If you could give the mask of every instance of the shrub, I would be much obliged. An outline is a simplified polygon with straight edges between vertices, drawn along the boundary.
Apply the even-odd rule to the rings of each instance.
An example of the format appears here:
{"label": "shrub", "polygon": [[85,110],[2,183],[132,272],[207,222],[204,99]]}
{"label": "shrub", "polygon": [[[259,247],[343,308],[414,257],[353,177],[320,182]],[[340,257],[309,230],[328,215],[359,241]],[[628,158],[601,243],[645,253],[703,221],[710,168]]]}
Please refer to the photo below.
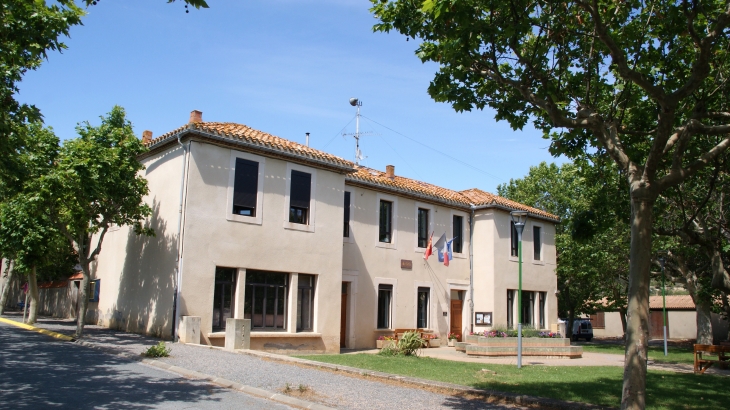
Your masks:
{"label": "shrub", "polygon": [[154,345],[148,348],[143,354],[144,356],[149,357],[168,357],[171,349],[167,347],[163,341],[161,341],[156,345]]}
{"label": "shrub", "polygon": [[393,356],[397,355],[412,356],[417,356],[419,351],[427,340],[421,338],[419,332],[405,332],[401,338],[399,339],[397,344],[389,344],[383,347],[378,354],[385,356]]}

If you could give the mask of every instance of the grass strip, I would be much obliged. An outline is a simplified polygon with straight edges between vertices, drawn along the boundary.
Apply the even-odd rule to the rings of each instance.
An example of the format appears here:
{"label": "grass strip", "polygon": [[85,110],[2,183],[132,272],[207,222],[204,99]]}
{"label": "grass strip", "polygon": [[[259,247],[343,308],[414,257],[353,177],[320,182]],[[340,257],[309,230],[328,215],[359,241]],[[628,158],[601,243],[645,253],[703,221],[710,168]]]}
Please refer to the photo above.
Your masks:
{"label": "grass strip", "polygon": [[[299,357],[310,360],[462,385],[487,390],[492,390],[616,407],[620,406],[623,367],[611,366],[557,366],[531,365],[518,369],[512,365],[505,365],[457,362],[425,357],[387,357],[371,354],[350,354],[346,355],[312,355]],[[649,371],[647,378],[647,409],[693,409],[726,408],[728,401],[727,385],[730,379],[721,376],[699,375],[661,371]]]}
{"label": "grass strip", "polygon": [[[664,350],[663,346],[650,346],[648,354],[649,360],[662,363],[694,364],[694,354],[692,348],[678,347],[668,347],[668,355],[664,357]],[[597,353],[616,354],[623,356],[625,353],[625,349],[623,345],[614,345],[603,344],[599,345],[582,345],[584,351]]]}

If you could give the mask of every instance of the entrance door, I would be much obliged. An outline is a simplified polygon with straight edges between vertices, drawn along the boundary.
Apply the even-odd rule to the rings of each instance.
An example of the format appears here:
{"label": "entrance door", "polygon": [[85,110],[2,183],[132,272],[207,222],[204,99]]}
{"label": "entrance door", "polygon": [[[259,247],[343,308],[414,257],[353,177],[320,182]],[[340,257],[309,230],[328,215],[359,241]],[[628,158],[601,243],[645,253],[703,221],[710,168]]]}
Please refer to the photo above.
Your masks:
{"label": "entrance door", "polygon": [[450,307],[451,316],[450,314],[450,333],[453,333],[457,335],[457,340],[462,342],[462,318],[463,300],[456,300],[452,299]]}
{"label": "entrance door", "polygon": [[232,268],[223,268],[217,267],[216,269],[214,293],[212,325],[214,331],[220,331],[226,329],[226,318],[232,318],[234,293],[234,285],[236,269]]}
{"label": "entrance door", "polygon": [[[663,312],[660,310],[651,310],[650,313],[650,339],[663,339],[664,336],[663,331],[664,322],[663,321]],[[670,331],[669,322],[667,319],[667,338],[669,338]]]}
{"label": "entrance door", "polygon": [[346,345],[347,319],[347,302],[348,298],[347,291],[347,283],[343,281],[342,285],[341,304],[341,310],[340,333],[340,347],[345,349]]}

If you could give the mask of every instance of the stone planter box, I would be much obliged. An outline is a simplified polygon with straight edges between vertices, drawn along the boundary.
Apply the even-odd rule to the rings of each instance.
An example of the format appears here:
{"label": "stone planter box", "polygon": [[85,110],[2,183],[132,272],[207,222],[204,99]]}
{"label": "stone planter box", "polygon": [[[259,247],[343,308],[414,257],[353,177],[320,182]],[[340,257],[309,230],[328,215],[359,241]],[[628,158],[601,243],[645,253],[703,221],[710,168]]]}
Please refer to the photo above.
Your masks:
{"label": "stone planter box", "polygon": [[[522,343],[523,347],[561,347],[570,346],[570,339],[566,338],[550,338],[522,337]],[[516,337],[511,337],[501,338],[503,337],[490,338],[479,336],[477,342],[471,344],[476,344],[480,346],[497,347],[516,347],[518,338]]]}
{"label": "stone planter box", "polygon": [[456,343],[457,343],[457,339],[448,339],[448,346],[451,347],[455,347]]}
{"label": "stone planter box", "polygon": [[478,340],[480,336],[478,335],[465,335],[464,338],[464,342],[473,344],[477,344]]}
{"label": "stone planter box", "polygon": [[377,349],[381,349],[391,344],[395,344],[395,341],[391,340],[376,340],[376,345]]}
{"label": "stone planter box", "polygon": [[433,348],[441,347],[441,339],[429,339],[428,342],[428,347]]}
{"label": "stone planter box", "polygon": [[456,342],[454,348],[455,346],[455,350],[459,352],[464,352],[466,351],[466,347],[470,345],[470,343],[464,342]]}

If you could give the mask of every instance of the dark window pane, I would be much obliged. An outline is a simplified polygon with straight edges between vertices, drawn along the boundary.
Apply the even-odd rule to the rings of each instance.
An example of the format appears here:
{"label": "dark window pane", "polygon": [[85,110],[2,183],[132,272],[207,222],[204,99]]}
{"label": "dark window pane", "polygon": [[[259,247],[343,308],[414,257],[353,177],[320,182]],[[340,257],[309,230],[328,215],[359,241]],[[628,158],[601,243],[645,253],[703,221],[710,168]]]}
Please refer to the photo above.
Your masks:
{"label": "dark window pane", "polygon": [[537,226],[533,226],[533,233],[534,255],[534,260],[541,260],[541,228]]}
{"label": "dark window pane", "polygon": [[392,285],[386,285],[380,284],[378,292],[378,308],[377,327],[381,329],[386,329],[390,327],[390,315],[392,292]]}
{"label": "dark window pane", "polygon": [[213,331],[224,330],[226,325],[226,318],[232,318],[234,293],[235,289],[234,285],[236,276],[236,268],[216,267],[215,274],[212,322]]}
{"label": "dark window pane", "polygon": [[290,210],[289,222],[293,223],[304,224],[306,225],[308,222],[307,218],[308,210],[309,209],[303,208],[291,207]]}
{"label": "dark window pane", "polygon": [[343,237],[349,237],[350,210],[351,193],[346,191],[344,194],[344,230]]}
{"label": "dark window pane", "polygon": [[513,329],[514,314],[513,310],[514,304],[514,295],[515,291],[513,290],[507,290],[507,325],[509,329]]}
{"label": "dark window pane", "polygon": [[533,319],[534,315],[534,292],[528,291],[522,291],[522,305],[521,309],[522,317],[521,323],[528,325],[534,325]]}
{"label": "dark window pane", "polygon": [[252,319],[252,328],[261,329],[286,329],[286,309],[288,286],[288,274],[273,272],[251,270],[247,270],[246,275],[246,300],[244,306],[244,317]]}
{"label": "dark window pane", "polygon": [[418,210],[418,227],[417,238],[418,247],[425,248],[427,245],[428,238],[429,216],[429,210],[420,208]]}
{"label": "dark window pane", "polygon": [[452,245],[453,246],[452,251],[456,253],[462,253],[463,241],[463,217],[455,215],[453,217],[453,235],[454,239]]}
{"label": "dark window pane", "polygon": [[386,201],[380,201],[379,224],[379,242],[391,243],[392,237],[392,229],[391,225],[392,219],[392,202]]}
{"label": "dark window pane", "polygon": [[290,188],[290,206],[304,209],[308,209],[310,205],[311,181],[311,174],[298,171],[292,169]]}
{"label": "dark window pane", "polygon": [[235,168],[233,204],[233,213],[238,215],[255,216],[256,211],[257,197],[258,171],[259,164],[253,161],[237,158]]}
{"label": "dark window pane", "polygon": [[540,300],[539,301],[540,310],[539,313],[539,325],[540,329],[544,329],[546,328],[545,323],[545,319],[546,311],[545,313],[546,305],[546,292],[540,292],[539,295]]}
{"label": "dark window pane", "polygon": [[514,222],[510,221],[511,233],[511,256],[518,256],[518,236],[517,231],[515,227]]}
{"label": "dark window pane", "polygon": [[424,329],[428,327],[428,317],[429,297],[430,289],[425,287],[418,287],[417,310],[417,328],[424,328]]}

